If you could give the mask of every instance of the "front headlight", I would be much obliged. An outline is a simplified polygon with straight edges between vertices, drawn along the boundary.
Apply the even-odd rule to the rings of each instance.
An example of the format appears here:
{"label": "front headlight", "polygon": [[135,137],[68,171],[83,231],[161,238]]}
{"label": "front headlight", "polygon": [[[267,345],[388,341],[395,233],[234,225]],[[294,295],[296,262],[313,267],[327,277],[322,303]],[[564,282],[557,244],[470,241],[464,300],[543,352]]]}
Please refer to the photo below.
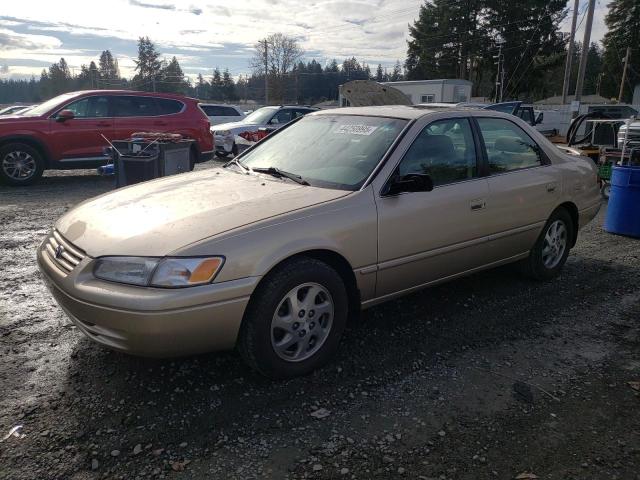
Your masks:
{"label": "front headlight", "polygon": [[166,258],[124,257],[104,257],[97,260],[94,269],[94,276],[101,279],[121,283],[143,286],[149,286],[173,288],[201,285],[211,282],[219,271],[224,262],[224,257],[199,257],[195,258],[179,257]]}

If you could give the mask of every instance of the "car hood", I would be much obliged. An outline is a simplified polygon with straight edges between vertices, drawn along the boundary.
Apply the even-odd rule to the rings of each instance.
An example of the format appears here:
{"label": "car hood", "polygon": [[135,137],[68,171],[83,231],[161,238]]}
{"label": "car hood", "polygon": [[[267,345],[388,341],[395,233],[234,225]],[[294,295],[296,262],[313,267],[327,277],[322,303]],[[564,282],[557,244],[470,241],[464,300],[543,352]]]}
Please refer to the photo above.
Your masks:
{"label": "car hood", "polygon": [[109,255],[164,256],[194,242],[279,215],[345,196],[348,191],[326,189],[300,185],[288,180],[283,180],[261,175],[245,175],[221,168],[214,168],[209,170],[175,175],[125,188],[91,199],[73,208],[56,222],[56,229],[69,241],[93,257]]}

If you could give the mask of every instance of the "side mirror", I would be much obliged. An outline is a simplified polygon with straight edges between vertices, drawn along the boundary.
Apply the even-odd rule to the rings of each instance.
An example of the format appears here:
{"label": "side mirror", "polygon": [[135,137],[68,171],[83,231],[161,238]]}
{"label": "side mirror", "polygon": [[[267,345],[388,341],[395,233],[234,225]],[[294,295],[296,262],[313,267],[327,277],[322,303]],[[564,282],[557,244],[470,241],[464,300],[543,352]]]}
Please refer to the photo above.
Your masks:
{"label": "side mirror", "polygon": [[71,110],[66,110],[66,109],[59,112],[56,117],[56,121],[61,122],[62,122],[73,119],[75,116],[74,112]]}
{"label": "side mirror", "polygon": [[535,119],[535,125],[537,125],[543,122],[544,116],[543,112],[539,112]]}
{"label": "side mirror", "polygon": [[386,195],[395,195],[407,192],[411,193],[414,192],[428,192],[432,191],[434,187],[432,178],[426,174],[411,173],[411,174],[395,176],[386,187],[384,193]]}

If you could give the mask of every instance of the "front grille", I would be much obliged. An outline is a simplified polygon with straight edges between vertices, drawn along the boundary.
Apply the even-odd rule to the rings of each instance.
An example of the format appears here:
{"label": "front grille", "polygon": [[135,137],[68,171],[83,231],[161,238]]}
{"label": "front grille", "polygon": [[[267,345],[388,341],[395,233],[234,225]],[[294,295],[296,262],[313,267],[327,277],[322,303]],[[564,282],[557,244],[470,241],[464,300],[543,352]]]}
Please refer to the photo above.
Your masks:
{"label": "front grille", "polygon": [[66,240],[55,230],[54,230],[44,243],[44,249],[52,262],[61,270],[66,273],[70,272],[82,261],[86,254]]}

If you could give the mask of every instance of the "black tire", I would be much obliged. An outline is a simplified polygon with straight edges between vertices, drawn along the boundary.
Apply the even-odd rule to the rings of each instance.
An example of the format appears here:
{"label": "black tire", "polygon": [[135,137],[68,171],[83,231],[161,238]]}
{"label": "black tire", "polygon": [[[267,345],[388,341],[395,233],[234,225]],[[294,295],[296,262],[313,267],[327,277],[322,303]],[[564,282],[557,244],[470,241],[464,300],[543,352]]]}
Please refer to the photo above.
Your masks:
{"label": "black tire", "polygon": [[[565,263],[570,251],[573,242],[575,226],[571,217],[565,208],[557,208],[552,214],[546,223],[540,235],[530,253],[529,257],[523,260],[520,264],[522,270],[525,275],[536,280],[549,280],[557,277],[560,273]],[[545,248],[545,237],[552,227],[557,222],[561,222],[565,229],[565,246],[561,256],[557,263],[550,265],[546,265],[543,259],[543,251]]]}
{"label": "black tire", "polygon": [[[244,316],[237,347],[242,357],[251,368],[270,378],[281,379],[305,375],[326,364],[335,354],[348,317],[348,297],[344,282],[338,273],[328,265],[316,259],[301,257],[284,263],[268,274],[253,294]],[[271,323],[276,311],[287,294],[293,289],[306,283],[315,283],[322,286],[330,293],[334,306],[334,313],[331,327],[326,338],[317,351],[310,357],[297,361],[285,360],[278,355],[272,345]]]}
{"label": "black tire", "polygon": [[[11,143],[0,148],[0,181],[6,184],[14,186],[25,186],[30,185],[37,181],[42,176],[44,169],[44,160],[38,150],[28,144],[20,143]],[[23,156],[26,155],[32,159],[35,164],[31,174],[23,177],[13,176],[13,170],[7,167],[10,161],[11,154]]]}

